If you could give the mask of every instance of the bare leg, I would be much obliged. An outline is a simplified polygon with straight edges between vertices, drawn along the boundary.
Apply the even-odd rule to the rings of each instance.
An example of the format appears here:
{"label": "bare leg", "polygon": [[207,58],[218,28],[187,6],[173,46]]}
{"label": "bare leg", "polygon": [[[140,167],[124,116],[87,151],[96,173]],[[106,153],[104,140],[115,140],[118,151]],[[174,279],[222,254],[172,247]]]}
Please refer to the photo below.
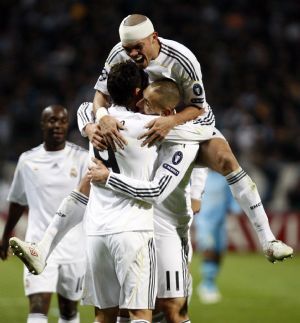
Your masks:
{"label": "bare leg", "polygon": [[243,169],[242,170],[233,154],[229,145],[224,139],[216,138],[208,141],[200,146],[201,152],[200,151],[201,160],[210,168],[225,176],[230,187],[232,193],[235,198],[248,217],[259,238],[262,247],[264,247],[268,241],[273,241],[275,238],[270,228],[268,218],[262,204],[261,199],[255,184]]}

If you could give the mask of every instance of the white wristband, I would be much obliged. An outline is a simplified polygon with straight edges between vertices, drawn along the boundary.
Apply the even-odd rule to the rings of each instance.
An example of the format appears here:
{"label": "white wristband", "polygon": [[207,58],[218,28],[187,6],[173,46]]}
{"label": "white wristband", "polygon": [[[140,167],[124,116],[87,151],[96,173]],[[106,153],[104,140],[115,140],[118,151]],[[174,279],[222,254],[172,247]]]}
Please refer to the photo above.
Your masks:
{"label": "white wristband", "polygon": [[101,119],[103,117],[109,114],[108,113],[108,112],[106,108],[105,107],[101,107],[97,109],[96,114],[96,122],[99,122]]}

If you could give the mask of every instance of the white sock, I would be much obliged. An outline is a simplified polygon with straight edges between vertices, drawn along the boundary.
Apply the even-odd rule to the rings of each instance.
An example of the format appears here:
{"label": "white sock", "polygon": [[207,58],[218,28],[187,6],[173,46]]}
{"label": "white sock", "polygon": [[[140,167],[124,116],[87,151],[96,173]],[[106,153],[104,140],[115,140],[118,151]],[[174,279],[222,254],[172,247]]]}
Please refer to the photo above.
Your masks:
{"label": "white sock", "polygon": [[66,320],[60,317],[59,316],[58,323],[80,323],[80,317],[78,312],[75,318],[74,316],[74,318],[70,320]]}
{"label": "white sock", "polygon": [[45,253],[46,260],[53,250],[61,240],[67,232],[82,221],[85,211],[88,200],[88,197],[77,191],[72,191],[69,196],[64,199],[60,205],[56,213],[48,227],[45,232],[42,239],[38,244],[39,248]]}
{"label": "white sock", "polygon": [[29,313],[27,319],[27,323],[48,323],[48,318],[45,314],[39,313]]}
{"label": "white sock", "polygon": [[251,223],[257,234],[262,247],[269,241],[275,240],[274,236],[269,225],[269,221],[261,201],[256,185],[242,168],[239,169],[227,175],[226,178],[229,185],[232,193],[235,198],[238,202],[241,207],[247,215]]}
{"label": "white sock", "polygon": [[151,323],[147,320],[141,319],[135,319],[137,320],[132,320],[129,322],[134,323]]}

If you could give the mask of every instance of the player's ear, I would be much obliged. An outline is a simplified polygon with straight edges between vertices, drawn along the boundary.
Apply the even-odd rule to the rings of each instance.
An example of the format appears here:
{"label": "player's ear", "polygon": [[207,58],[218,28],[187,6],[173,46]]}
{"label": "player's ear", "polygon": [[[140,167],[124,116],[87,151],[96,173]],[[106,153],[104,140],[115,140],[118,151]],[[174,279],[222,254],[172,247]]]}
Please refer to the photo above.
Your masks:
{"label": "player's ear", "polygon": [[157,32],[153,32],[151,39],[152,41],[156,41],[158,38],[158,33]]}
{"label": "player's ear", "polygon": [[162,116],[168,116],[172,114],[173,114],[172,111],[174,109],[172,109],[168,107],[167,107],[163,109],[161,113]]}
{"label": "player's ear", "polygon": [[143,97],[143,90],[142,92],[141,88],[135,88],[134,91],[133,95],[136,101],[138,101],[142,99]]}

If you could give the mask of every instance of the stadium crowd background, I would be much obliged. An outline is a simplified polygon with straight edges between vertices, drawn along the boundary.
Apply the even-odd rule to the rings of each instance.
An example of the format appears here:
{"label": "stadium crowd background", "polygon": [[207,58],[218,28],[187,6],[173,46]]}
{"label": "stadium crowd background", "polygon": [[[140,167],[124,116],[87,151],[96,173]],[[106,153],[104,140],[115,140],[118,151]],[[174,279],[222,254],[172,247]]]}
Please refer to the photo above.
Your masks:
{"label": "stadium crowd background", "polygon": [[1,204],[5,201],[11,174],[20,153],[40,143],[39,118],[41,109],[50,104],[59,103],[66,105],[71,113],[71,131],[69,139],[83,145],[87,143],[79,134],[76,123],[76,111],[81,102],[93,99],[95,83],[110,49],[118,40],[118,26],[123,17],[130,13],[142,13],[149,16],[160,36],[181,42],[194,52],[201,64],[207,99],[216,116],[217,125],[224,133],[244,167],[256,181],[267,208],[274,211],[300,210],[300,59],[300,2],[296,0],[274,0],[256,1],[238,0],[176,1],[172,0],[150,1],[142,0],[112,1],[104,0],[100,1],[4,0],[0,2],[0,154],[1,176]]}

